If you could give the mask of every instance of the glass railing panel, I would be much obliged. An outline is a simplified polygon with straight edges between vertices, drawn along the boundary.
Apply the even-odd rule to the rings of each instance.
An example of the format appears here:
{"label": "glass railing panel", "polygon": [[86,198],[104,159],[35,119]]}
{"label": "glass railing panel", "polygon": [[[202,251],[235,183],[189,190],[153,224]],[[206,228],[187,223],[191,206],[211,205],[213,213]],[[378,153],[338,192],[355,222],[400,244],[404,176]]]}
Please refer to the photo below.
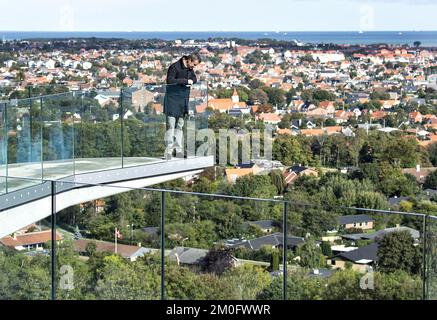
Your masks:
{"label": "glass railing panel", "polygon": [[147,85],[141,88],[133,87],[123,89],[122,100],[122,109],[123,119],[121,119],[123,131],[123,166],[136,166],[163,160],[165,146],[164,139],[166,127],[165,120],[165,116],[163,113],[163,104],[165,92],[165,85]]}
{"label": "glass railing panel", "polygon": [[[0,195],[2,202],[2,222],[0,225],[0,300],[48,300],[52,298],[52,266],[51,262],[52,234],[51,212],[49,203],[51,194],[50,183],[42,183],[41,185],[33,186],[27,190],[34,189],[42,196],[41,201],[4,208],[5,203],[12,203],[19,194],[12,193],[5,195]],[[56,234],[58,243],[62,242],[61,234]],[[22,184],[33,185],[32,180],[26,184],[23,180]],[[27,194],[21,196],[26,198]]]}
{"label": "glass railing panel", "polygon": [[7,184],[6,186],[7,180],[7,144],[8,140],[7,138],[8,134],[6,118],[6,114],[8,105],[6,102],[0,102],[0,194],[3,194],[7,192]]}
{"label": "glass railing panel", "polygon": [[282,243],[283,237],[282,226],[282,206],[274,203],[263,203],[250,200],[242,200],[201,196],[193,194],[168,194],[166,200],[166,221],[165,228],[166,256],[166,276],[165,297],[169,300],[243,300],[266,299],[282,299]]}
{"label": "glass railing panel", "polygon": [[426,299],[431,300],[437,300],[437,217],[429,216],[427,218],[427,226],[426,249],[425,263],[426,269],[425,275],[426,277]]}
{"label": "glass railing panel", "polygon": [[41,97],[42,109],[41,122],[44,140],[43,147],[43,176],[47,179],[54,179],[74,175],[74,130],[73,121],[75,112],[72,93],[61,94]]}
{"label": "glass railing panel", "polygon": [[213,143],[208,143],[213,140],[211,136],[213,134],[208,131],[208,122],[209,112],[207,108],[208,104],[208,82],[199,82],[192,86],[189,102],[189,114],[185,128],[184,135],[186,143],[186,154],[188,158],[206,156],[214,154],[214,149],[212,146]]}
{"label": "glass railing panel", "polygon": [[[173,152],[172,159],[176,158],[177,141],[185,157],[194,157],[201,142],[196,142],[200,134],[207,135],[207,133],[199,131],[208,128],[208,124],[206,107],[207,101],[207,83],[198,83],[182,96],[172,97],[175,85],[160,84],[156,85],[147,85],[141,88],[132,87],[123,89],[122,101],[123,117],[122,123],[123,131],[123,166],[130,166],[141,165],[152,162],[162,161],[166,152],[166,148],[170,143],[170,134],[166,137],[167,128],[171,129],[169,119],[164,112],[165,101],[171,101],[166,104],[178,104],[177,106],[183,108],[186,113],[182,116],[178,126],[178,118],[174,120]],[[177,138],[178,128],[182,128],[182,139]]]}
{"label": "glass railing panel", "polygon": [[58,247],[57,258],[58,281],[57,292],[58,300],[156,300],[161,298],[161,256],[159,236],[159,228],[161,207],[159,193],[114,186],[99,186],[84,184],[76,184],[63,181],[56,183],[58,194],[55,201],[61,210],[57,217],[57,231],[64,235],[64,242]]}
{"label": "glass railing panel", "polygon": [[[423,298],[423,258],[422,254],[423,238],[423,221],[422,216],[398,214],[394,212],[386,212],[369,209],[347,209],[339,207],[317,207],[303,206],[296,206],[292,209],[300,218],[298,225],[306,235],[306,239],[314,239],[316,246],[312,251],[305,248],[300,253],[300,265],[308,269],[311,276],[303,279],[299,287],[308,289],[309,294],[304,299],[343,300],[419,300]],[[297,283],[296,275],[288,274],[288,299],[301,299],[296,293],[297,288],[289,283]],[[322,258],[322,265],[313,265],[316,251]],[[318,278],[318,285],[314,286],[314,278]]]}
{"label": "glass railing panel", "polygon": [[43,137],[40,119],[41,113],[41,102],[39,98],[31,98],[33,99],[11,100],[7,109],[5,120],[7,129],[7,191],[9,192],[40,183],[39,179],[43,179],[42,164],[42,153]]}
{"label": "glass railing panel", "polygon": [[102,92],[80,93],[73,96],[73,102],[75,111],[74,124],[75,137],[74,141],[75,145],[75,174],[80,173],[122,168],[121,150],[122,146],[121,139],[121,122],[119,117],[120,97],[120,92],[107,92]]}

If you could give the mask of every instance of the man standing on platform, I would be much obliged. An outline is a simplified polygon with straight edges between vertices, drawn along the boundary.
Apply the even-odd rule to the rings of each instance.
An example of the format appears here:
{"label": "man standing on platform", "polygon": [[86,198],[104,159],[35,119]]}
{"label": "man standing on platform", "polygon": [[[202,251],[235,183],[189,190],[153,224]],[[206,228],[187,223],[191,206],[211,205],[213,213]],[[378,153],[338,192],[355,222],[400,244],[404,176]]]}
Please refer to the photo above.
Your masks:
{"label": "man standing on platform", "polygon": [[168,70],[166,84],[166,92],[164,100],[164,112],[167,117],[167,131],[165,137],[165,142],[166,146],[165,155],[165,160],[171,160],[173,155],[174,150],[176,150],[176,158],[184,158],[183,128],[185,122],[184,118],[188,115],[189,109],[189,102],[191,86],[197,82],[197,78],[194,69],[201,61],[201,56],[197,53],[193,53],[187,56],[184,56],[179,60],[170,66]]}

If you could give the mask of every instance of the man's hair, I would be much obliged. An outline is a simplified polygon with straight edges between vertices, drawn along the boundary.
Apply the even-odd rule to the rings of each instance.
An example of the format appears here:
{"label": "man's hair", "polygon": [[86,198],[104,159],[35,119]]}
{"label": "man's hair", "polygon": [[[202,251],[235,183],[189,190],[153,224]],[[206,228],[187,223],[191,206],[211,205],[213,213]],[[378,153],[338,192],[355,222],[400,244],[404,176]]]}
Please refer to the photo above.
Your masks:
{"label": "man's hair", "polygon": [[198,52],[195,52],[191,53],[192,54],[186,56],[186,59],[189,59],[191,61],[198,61],[199,63],[202,62],[200,54]]}

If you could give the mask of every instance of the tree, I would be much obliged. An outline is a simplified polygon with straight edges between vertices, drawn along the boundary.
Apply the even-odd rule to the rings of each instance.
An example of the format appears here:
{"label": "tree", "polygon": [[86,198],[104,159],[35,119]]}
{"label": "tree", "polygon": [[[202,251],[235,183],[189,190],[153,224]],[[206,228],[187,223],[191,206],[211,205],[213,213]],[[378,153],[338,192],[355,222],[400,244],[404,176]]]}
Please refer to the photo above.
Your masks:
{"label": "tree", "polygon": [[429,150],[428,148],[429,156],[431,163],[435,166],[437,166],[437,143],[433,143],[429,148]]}
{"label": "tree", "polygon": [[392,168],[385,172],[381,172],[380,177],[380,188],[383,193],[388,196],[410,196],[416,193],[418,188],[416,182],[411,180],[405,175],[402,172],[399,168]]}
{"label": "tree", "polygon": [[393,272],[397,270],[402,270],[411,274],[419,274],[421,267],[419,250],[414,245],[414,240],[408,231],[403,231],[399,232],[394,232],[387,235],[378,240],[378,269],[384,272]]}
{"label": "tree", "polygon": [[258,294],[271,283],[271,277],[268,272],[267,272],[260,267],[249,264],[245,264],[245,265],[235,268],[229,270],[224,273],[221,277],[221,281],[230,285],[234,289],[232,290],[236,295],[235,299],[248,300],[255,300]]}
{"label": "tree", "polygon": [[[292,300],[320,300],[324,288],[325,280],[319,277],[309,277],[306,270],[299,270],[287,274],[287,299]],[[278,300],[282,299],[282,292],[283,276],[275,277],[274,280],[257,295],[257,299],[262,300]]]}
{"label": "tree", "polygon": [[424,188],[437,189],[437,171],[435,171],[433,172],[427,176],[424,184]]}
{"label": "tree", "polygon": [[279,269],[279,252],[277,251],[273,251],[271,257],[271,263],[270,267],[271,271],[278,271]]}
{"label": "tree", "polygon": [[254,79],[249,82],[249,87],[254,90],[254,89],[258,89],[263,86],[263,83],[258,79]]}
{"label": "tree", "polygon": [[322,236],[326,231],[333,230],[338,224],[338,214],[337,214],[331,210],[327,211],[325,210],[321,210],[314,208],[306,208],[302,215],[302,225],[306,231],[310,232],[313,236]]}
{"label": "tree", "polygon": [[361,300],[370,299],[370,290],[362,290],[360,286],[360,279],[362,278],[362,274],[353,270],[347,269],[340,272],[335,272],[327,281],[326,288],[322,294],[322,300]]}
{"label": "tree", "polygon": [[332,93],[329,92],[325,90],[315,90],[313,93],[313,100],[318,101],[326,101],[326,100],[330,101],[334,101],[336,98],[336,96]]}
{"label": "tree", "polygon": [[418,145],[416,139],[396,138],[394,139],[390,139],[389,143],[382,149],[379,157],[381,161],[386,161],[390,163],[395,166],[398,166],[404,168],[408,168],[415,167],[418,162],[420,155],[418,151]]}
{"label": "tree", "polygon": [[228,248],[224,248],[216,247],[209,251],[204,259],[204,264],[203,264],[205,271],[213,273],[217,275],[222,275],[226,271],[231,269],[234,265],[234,258],[233,254],[232,249]]}
{"label": "tree", "polygon": [[362,191],[364,192],[359,192],[357,195],[356,206],[362,208],[373,209],[377,209],[384,210],[388,208],[388,203],[385,197],[381,194],[377,192],[367,191]]}
{"label": "tree", "polygon": [[290,129],[291,126],[292,116],[293,115],[287,114],[283,116],[278,126],[281,129]]}
{"label": "tree", "polygon": [[263,87],[262,90],[264,90],[265,93],[267,93],[269,99],[269,103],[270,103],[275,106],[278,105],[278,106],[282,105],[285,101],[285,93],[282,89],[276,88]]}
{"label": "tree", "polygon": [[331,257],[332,255],[332,251],[330,243],[326,241],[323,241],[321,244],[321,248],[323,255],[328,256],[326,257]]}
{"label": "tree", "polygon": [[266,92],[260,89],[255,89],[251,91],[249,95],[249,101],[253,104],[265,105],[268,102],[269,98]]}
{"label": "tree", "polygon": [[303,165],[308,163],[310,158],[310,153],[303,149],[297,138],[292,136],[280,136],[273,142],[273,155],[274,159],[279,161],[285,165],[290,166],[296,164],[301,164]]}
{"label": "tree", "polygon": [[272,183],[276,188],[277,190],[277,194],[281,195],[282,194],[283,194],[285,187],[285,182],[284,177],[281,171],[279,170],[274,170],[269,174],[271,175]]}
{"label": "tree", "polygon": [[300,256],[300,266],[308,268],[319,268],[324,266],[324,261],[321,249],[320,248],[312,237],[306,237],[305,243],[299,246],[296,253]]}
{"label": "tree", "polygon": [[101,276],[96,285],[96,297],[100,299],[144,300],[159,299],[159,264],[153,264],[153,265],[142,263],[142,261],[134,262],[127,261],[120,256],[114,255],[104,257],[100,272]]}
{"label": "tree", "polygon": [[414,44],[415,47],[418,48],[420,47],[422,43],[420,42],[422,41],[415,41]]}

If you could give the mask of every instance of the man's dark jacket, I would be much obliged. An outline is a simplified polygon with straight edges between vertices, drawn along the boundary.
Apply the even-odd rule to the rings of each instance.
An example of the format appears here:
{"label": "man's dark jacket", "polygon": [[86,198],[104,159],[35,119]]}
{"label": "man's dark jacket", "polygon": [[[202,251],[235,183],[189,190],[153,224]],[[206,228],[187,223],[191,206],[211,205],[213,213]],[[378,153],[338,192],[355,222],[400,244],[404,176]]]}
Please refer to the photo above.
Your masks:
{"label": "man's dark jacket", "polygon": [[170,66],[168,71],[167,78],[166,94],[164,100],[164,112],[167,116],[174,117],[182,117],[188,114],[189,108],[190,87],[187,87],[189,79],[193,80],[193,84],[197,82],[197,78],[193,70],[186,67],[185,66],[182,58]]}

